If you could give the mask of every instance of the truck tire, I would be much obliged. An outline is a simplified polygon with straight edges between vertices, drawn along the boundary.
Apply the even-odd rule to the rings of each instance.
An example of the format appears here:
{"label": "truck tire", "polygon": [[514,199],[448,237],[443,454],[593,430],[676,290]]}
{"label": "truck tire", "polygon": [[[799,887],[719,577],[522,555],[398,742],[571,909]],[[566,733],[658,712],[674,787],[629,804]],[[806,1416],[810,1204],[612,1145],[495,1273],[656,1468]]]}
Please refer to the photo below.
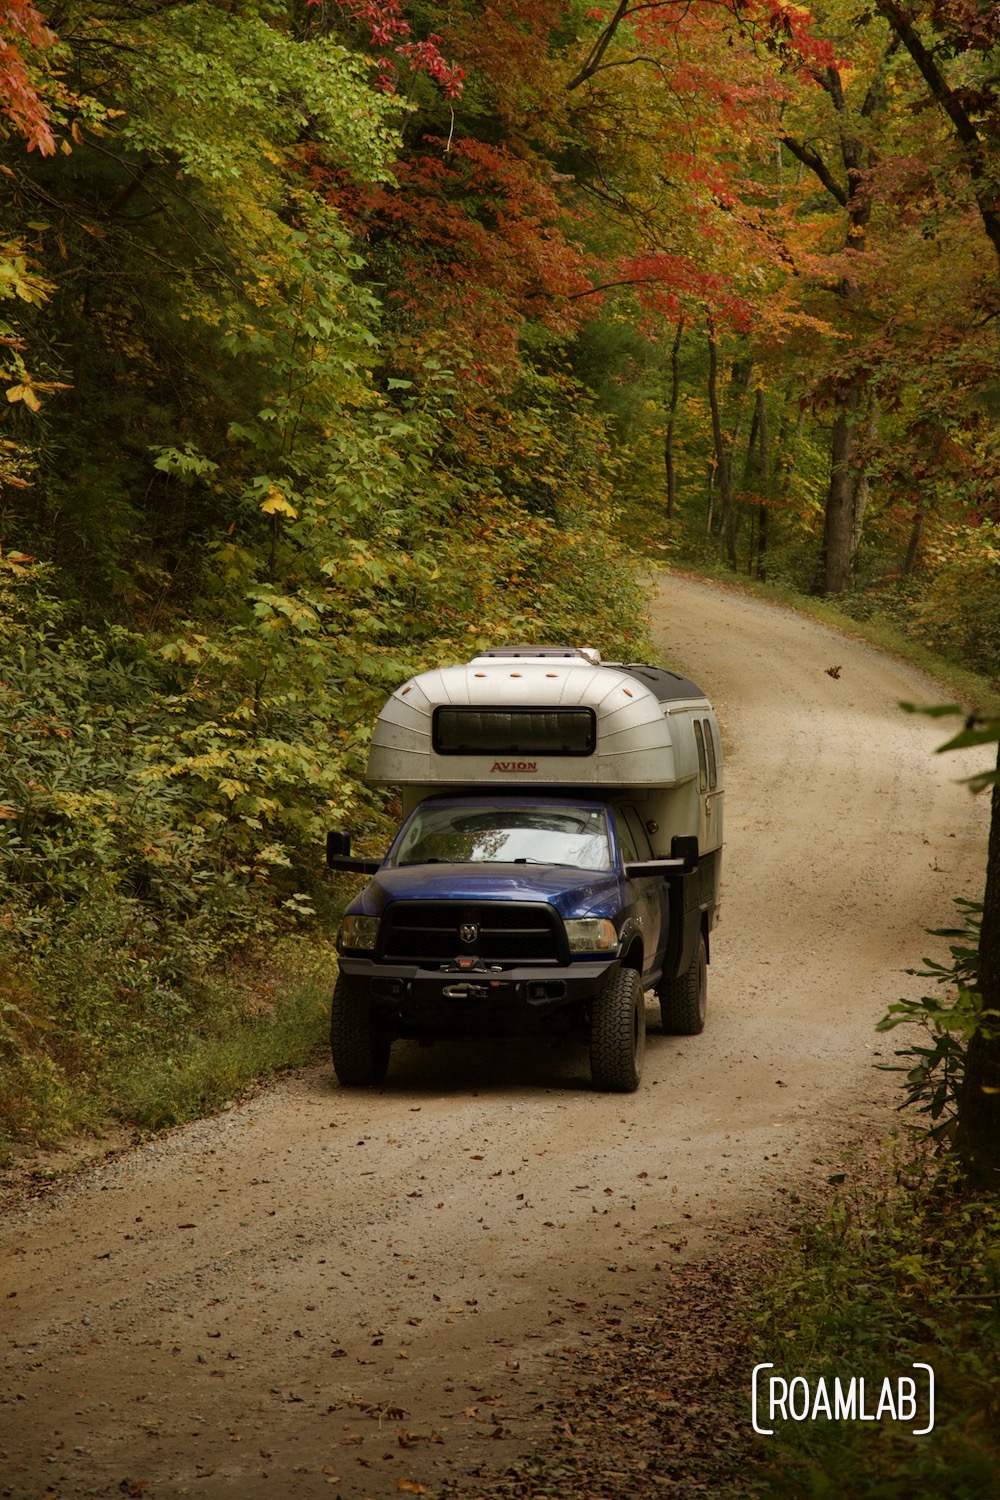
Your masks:
{"label": "truck tire", "polygon": [[333,1065],[339,1082],[345,1086],[369,1086],[381,1083],[386,1076],[391,1048],[391,1038],[380,1025],[370,997],[361,986],[342,975],[337,980],[332,1001],[330,1038]]}
{"label": "truck tire", "polygon": [[632,969],[623,968],[616,971],[605,983],[594,1004],[591,1022],[590,1049],[592,1079],[596,1088],[616,1092],[632,1092],[637,1089],[641,1078],[645,1046],[645,1000],[639,977]]}
{"label": "truck tire", "polygon": [[663,982],[659,991],[662,1029],[665,1034],[688,1036],[699,1035],[705,1028],[707,1001],[707,956],[704,934],[699,939],[694,960],[686,973],[672,980]]}

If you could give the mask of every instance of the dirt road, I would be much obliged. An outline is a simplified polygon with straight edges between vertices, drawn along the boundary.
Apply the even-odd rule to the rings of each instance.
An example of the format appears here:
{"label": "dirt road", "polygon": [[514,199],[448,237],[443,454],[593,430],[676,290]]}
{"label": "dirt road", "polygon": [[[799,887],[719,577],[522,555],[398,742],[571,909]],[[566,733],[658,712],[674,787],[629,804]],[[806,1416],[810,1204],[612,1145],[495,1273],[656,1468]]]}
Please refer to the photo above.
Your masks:
{"label": "dirt road", "polygon": [[0,1494],[13,1497],[139,1495],[384,1497],[419,1492],[515,1453],[534,1436],[532,1411],[546,1391],[551,1351],[592,1337],[592,1309],[655,1282],[657,1266],[687,1254],[798,1179],[824,1179],[840,1165],[840,1143],[859,1119],[890,1126],[889,1084],[871,1063],[891,1046],[871,1029],[887,1003],[913,987],[902,971],[928,948],[921,929],[950,918],[952,896],[981,890],[987,809],[955,783],[977,766],[931,755],[941,727],[897,711],[899,697],[934,702],[941,695],[916,673],[811,621],[727,591],[672,576],[658,585],[653,617],[664,648],[717,702],[728,743],[724,920],[713,938],[709,1028],[700,1039],[650,1037],[643,1088],[633,1097],[590,1093],[583,1052],[488,1045],[398,1049],[384,1091],[340,1091],[326,1065],[285,1080],[247,1105],[169,1135],[7,1214],[3,1227]]}

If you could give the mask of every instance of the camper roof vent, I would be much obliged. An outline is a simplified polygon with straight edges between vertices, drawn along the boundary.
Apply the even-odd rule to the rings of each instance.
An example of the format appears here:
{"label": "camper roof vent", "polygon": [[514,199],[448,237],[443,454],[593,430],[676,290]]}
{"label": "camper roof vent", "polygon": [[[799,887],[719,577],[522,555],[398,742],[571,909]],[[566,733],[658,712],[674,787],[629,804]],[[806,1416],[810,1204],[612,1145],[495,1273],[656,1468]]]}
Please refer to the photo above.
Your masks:
{"label": "camper roof vent", "polygon": [[475,659],[476,661],[522,659],[565,659],[582,658],[594,666],[601,663],[601,653],[595,648],[571,648],[555,645],[512,645],[487,650]]}

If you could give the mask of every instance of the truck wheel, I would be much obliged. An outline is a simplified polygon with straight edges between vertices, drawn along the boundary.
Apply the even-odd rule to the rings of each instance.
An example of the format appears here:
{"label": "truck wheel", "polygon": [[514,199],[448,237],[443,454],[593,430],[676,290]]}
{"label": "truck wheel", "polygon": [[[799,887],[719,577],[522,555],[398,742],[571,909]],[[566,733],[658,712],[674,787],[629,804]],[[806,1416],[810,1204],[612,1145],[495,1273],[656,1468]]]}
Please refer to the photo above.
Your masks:
{"label": "truck wheel", "polygon": [[637,1089],[641,1078],[646,1038],[644,994],[639,978],[633,969],[618,969],[605,983],[594,1004],[591,1023],[590,1048],[592,1079],[597,1089],[617,1092],[631,1092]]}
{"label": "truck wheel", "polygon": [[663,1031],[667,1034],[689,1036],[698,1035],[704,1030],[707,1004],[707,957],[704,936],[700,935],[694,960],[686,973],[674,979],[661,984],[659,995]]}
{"label": "truck wheel", "polygon": [[379,1024],[370,996],[355,982],[342,975],[337,980],[332,1001],[330,1034],[333,1065],[339,1082],[346,1086],[368,1086],[381,1083],[387,1072],[392,1040]]}

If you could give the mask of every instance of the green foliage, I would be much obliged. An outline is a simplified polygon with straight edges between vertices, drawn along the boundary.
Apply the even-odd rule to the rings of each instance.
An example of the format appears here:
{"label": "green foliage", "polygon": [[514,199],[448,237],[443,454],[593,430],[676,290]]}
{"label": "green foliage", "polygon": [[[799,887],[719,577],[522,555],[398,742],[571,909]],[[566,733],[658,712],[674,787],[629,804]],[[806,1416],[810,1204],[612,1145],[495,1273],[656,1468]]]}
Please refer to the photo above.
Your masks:
{"label": "green foliage", "polygon": [[926,1038],[893,1054],[908,1061],[898,1065],[879,1064],[883,1071],[903,1072],[905,1096],[899,1108],[914,1108],[931,1121],[916,1134],[937,1143],[952,1139],[956,1128],[959,1096],[965,1074],[966,1049],[973,1034],[996,1035],[1000,1026],[1000,1014],[985,1009],[976,987],[979,969],[979,938],[983,904],[956,897],[962,925],[956,928],[927,929],[932,936],[954,939],[949,945],[951,960],[947,963],[925,958],[925,968],[906,971],[927,979],[946,989],[946,995],[926,995],[918,999],[903,999],[891,1005],[875,1029],[886,1033],[900,1025],[917,1025]]}
{"label": "green foliage", "polygon": [[[196,587],[206,538],[229,528],[266,454],[285,443],[297,413],[299,446],[341,407],[365,401],[358,373],[372,344],[373,298],[356,284],[358,260],[336,215],[308,189],[303,171],[310,151],[360,179],[386,176],[399,107],[370,91],[366,67],[329,37],[299,37],[275,12],[235,14],[205,1],[151,12],[128,5],[112,16],[67,16],[63,59],[81,85],[65,151],[41,163],[10,153],[4,167],[17,190],[0,208],[0,240],[9,225],[12,252],[10,388],[27,392],[9,411],[10,438],[35,459],[35,490],[0,501],[0,527],[26,550],[60,562],[80,596],[119,613],[164,608],[170,592]],[[259,427],[284,416],[270,446],[247,442],[248,416]],[[24,204],[45,204],[25,237]],[[13,366],[23,350],[31,376]],[[334,374],[320,397],[318,381]],[[150,451],[162,462],[150,473]]]}
{"label": "green foliage", "polygon": [[181,781],[157,775],[160,735],[192,733],[206,706],[185,704],[141,636],[114,626],[102,635],[85,627],[67,636],[59,605],[22,578],[8,593],[0,642],[0,739],[4,765],[0,844],[5,900],[0,926],[0,960],[8,996],[0,1021],[1,1122],[10,1130],[50,1137],[67,1125],[100,1115],[101,1080],[110,1068],[146,1059],[183,1034],[199,1032],[218,1001],[219,978],[237,945],[256,949],[293,923],[283,908],[294,901],[297,885],[316,881],[310,868],[298,883],[283,847],[264,840],[248,852],[240,818],[220,830]]}
{"label": "green foliage", "polygon": [[775,1363],[775,1374],[848,1379],[862,1374],[878,1388],[883,1377],[909,1374],[913,1361],[927,1361],[935,1368],[937,1395],[936,1430],[920,1439],[888,1422],[780,1422],[775,1436],[766,1440],[764,1473],[754,1491],[765,1499],[830,1500],[843,1494],[866,1500],[919,1496],[931,1500],[970,1500],[992,1489],[1000,1454],[994,1415],[1000,1394],[997,1372],[1000,1336],[1000,1205],[971,1196],[945,1167],[926,1178],[918,1161],[899,1170],[918,1179],[908,1190],[891,1187],[887,1169],[848,1164],[827,1213],[798,1223],[795,1241],[765,1289],[756,1357]]}
{"label": "green foliage", "polygon": [[[456,428],[457,377],[429,352],[411,361],[411,378],[386,377],[383,395],[369,369],[378,356],[375,301],[354,283],[362,264],[330,209],[299,187],[285,186],[290,224],[274,219],[266,247],[247,241],[242,267],[249,303],[224,282],[174,299],[172,317],[201,327],[188,351],[212,358],[211,392],[223,393],[220,371],[234,370],[221,399],[227,422],[175,425],[162,410],[146,428],[143,462],[198,562],[184,562],[179,589],[140,535],[130,534],[115,486],[131,489],[139,449],[92,471],[72,519],[86,554],[109,567],[118,594],[123,560],[140,545],[145,561],[126,575],[142,614],[150,587],[174,593],[164,627],[141,629],[59,601],[60,576],[15,553],[4,558],[0,660],[0,739],[5,767],[0,847],[9,895],[0,940],[10,995],[0,1035],[7,1130],[42,1137],[97,1118],[109,1105],[141,1124],[163,1123],[232,1089],[197,1082],[206,1066],[229,1078],[218,1037],[238,953],[261,954],[292,929],[333,925],[336,896],[317,871],[323,830],[332,824],[359,825],[378,848],[389,834],[385,813],[359,783],[371,724],[386,695],[412,672],[504,638],[586,637],[634,656],[644,636],[637,592],[601,528],[609,517],[610,464],[602,425],[584,394],[565,380],[527,374],[502,442],[483,419]],[[165,1102],[135,1102],[134,1083],[156,1076]],[[154,369],[144,338],[128,350],[131,373]],[[280,1016],[260,1034],[290,1060]],[[104,399],[90,419],[101,433],[122,408]],[[178,1075],[155,1060],[190,1052]],[[44,478],[54,496],[64,481],[51,465]],[[206,161],[193,155],[185,171],[207,173]]]}
{"label": "green foliage", "polygon": [[[120,100],[127,111],[118,139],[139,157],[179,167],[184,176],[196,180],[225,220],[243,220],[249,228],[260,213],[256,232],[268,233],[271,209],[281,193],[279,170],[284,151],[316,142],[360,179],[387,176],[386,163],[395,141],[390,122],[399,112],[393,101],[369,91],[366,65],[327,35],[295,36],[280,20],[277,6],[270,20],[248,8],[236,17],[229,9],[198,1],[135,21],[131,37],[140,59]],[[246,236],[259,252],[264,243],[252,229]]]}
{"label": "green foliage", "polygon": [[[128,981],[124,963],[108,982],[104,974],[117,933],[109,929],[106,907],[93,913],[90,933],[73,930],[27,973],[16,957],[9,965],[0,952],[0,976],[7,999],[0,1010],[0,1147],[12,1140],[53,1142],[73,1131],[97,1129],[111,1120],[142,1130],[163,1129],[225,1105],[262,1077],[312,1059],[325,1037],[334,972],[334,956],[312,942],[287,937],[276,944],[247,947],[239,959],[201,977],[196,1004],[186,1006]],[[97,1037],[88,1028],[102,1012],[107,1022]]]}
{"label": "green foliage", "polygon": [[200,1032],[177,1037],[166,1051],[161,1045],[145,1057],[127,1057],[110,1067],[100,1082],[105,1105],[110,1116],[143,1130],[159,1130],[197,1117],[230,1104],[247,1086],[285,1068],[310,1062],[325,1042],[329,1031],[329,999],[335,977],[334,956],[312,945],[286,940],[277,951],[261,957],[252,974],[238,968],[216,995],[216,1001]]}
{"label": "green foliage", "polygon": [[980,671],[997,675],[1000,652],[1000,523],[984,519],[977,525],[955,523],[940,530],[927,554],[930,576],[914,610],[914,631],[936,650],[967,662]]}

